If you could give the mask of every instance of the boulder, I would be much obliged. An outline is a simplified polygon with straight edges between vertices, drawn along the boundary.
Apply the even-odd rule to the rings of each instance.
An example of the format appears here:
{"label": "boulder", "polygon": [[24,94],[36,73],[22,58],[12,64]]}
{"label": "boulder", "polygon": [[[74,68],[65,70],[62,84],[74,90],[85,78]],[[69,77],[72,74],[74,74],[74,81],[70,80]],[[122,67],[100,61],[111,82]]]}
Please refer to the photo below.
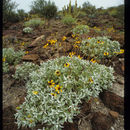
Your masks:
{"label": "boulder", "polygon": [[108,91],[102,91],[104,92],[100,93],[100,97],[105,105],[111,109],[112,110],[118,112],[123,115],[124,113],[124,98],[119,96],[112,92]]}
{"label": "boulder", "polygon": [[28,54],[30,55],[26,55],[22,57],[22,60],[25,61],[34,61],[38,60],[39,56],[36,54]]}
{"label": "boulder", "polygon": [[93,130],[110,130],[110,128],[113,124],[113,121],[111,117],[101,113],[102,112],[95,112],[91,121],[92,127]]}

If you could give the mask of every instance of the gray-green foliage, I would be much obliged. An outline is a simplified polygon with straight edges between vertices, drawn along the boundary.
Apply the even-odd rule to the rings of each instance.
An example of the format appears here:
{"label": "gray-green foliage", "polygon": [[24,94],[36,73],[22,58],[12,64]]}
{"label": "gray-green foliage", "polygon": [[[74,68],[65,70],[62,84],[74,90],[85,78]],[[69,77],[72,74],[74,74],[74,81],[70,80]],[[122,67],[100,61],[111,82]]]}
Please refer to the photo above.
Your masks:
{"label": "gray-green foliage", "polygon": [[23,24],[25,25],[23,26],[28,27],[36,27],[41,26],[46,22],[43,21],[39,18],[34,18],[32,19],[31,19]]}
{"label": "gray-green foliage", "polygon": [[[106,37],[97,37],[95,38],[87,39],[82,41],[81,44],[80,49],[83,53],[83,54],[92,58],[93,56],[96,59],[102,59],[107,57],[109,58],[117,54],[114,52],[120,52],[120,45],[118,41],[112,41]],[[108,55],[104,55],[104,53],[108,53]]]}
{"label": "gray-green foliage", "polygon": [[[73,122],[72,120],[74,116],[76,116],[79,112],[78,104],[81,103],[81,99],[85,98],[89,100],[91,96],[92,97],[97,97],[102,90],[103,89],[107,89],[111,87],[112,85],[112,81],[114,80],[113,73],[113,68],[104,66],[105,65],[100,65],[97,63],[92,63],[88,61],[82,60],[77,57],[71,57],[73,58],[62,56],[64,57],[57,58],[54,60],[49,60],[46,62],[41,63],[40,68],[33,71],[29,70],[28,71],[29,73],[27,74],[27,71],[23,68],[20,67],[16,68],[16,72],[22,74],[19,78],[19,79],[24,78],[26,74],[28,75],[28,77],[26,85],[27,91],[27,95],[23,104],[19,106],[19,109],[15,115],[16,120],[17,118],[17,122],[18,127],[23,126],[35,127],[37,123],[45,123],[46,125],[46,129],[49,130],[60,130],[65,122]],[[58,85],[62,86],[59,93],[57,93],[55,86]],[[49,83],[48,85],[48,81],[51,81],[52,79],[54,83],[52,87]],[[28,65],[23,64],[25,68],[29,68]],[[51,93],[53,93],[58,94],[55,96],[51,95]],[[59,71],[59,75],[56,74],[56,71]],[[32,93],[36,91],[36,94]],[[66,64],[67,62],[67,66],[65,66]]]}
{"label": "gray-green foliage", "polygon": [[23,29],[23,32],[26,33],[32,33],[33,29],[29,27],[27,27]]}
{"label": "gray-green foliage", "polygon": [[3,72],[8,72],[9,70],[9,65],[14,65],[18,64],[21,60],[22,56],[26,54],[25,53],[23,50],[17,51],[16,51],[12,48],[3,48],[3,53],[2,51],[3,57],[4,59],[5,57],[5,61],[3,63]]}
{"label": "gray-green foliage", "polygon": [[72,25],[76,23],[76,19],[74,18],[70,15],[67,15],[62,18],[62,22],[67,25]]}
{"label": "gray-green foliage", "polygon": [[82,34],[86,33],[86,35],[89,31],[89,27],[86,25],[78,25],[74,28],[73,28],[72,32],[74,33],[72,34]]}

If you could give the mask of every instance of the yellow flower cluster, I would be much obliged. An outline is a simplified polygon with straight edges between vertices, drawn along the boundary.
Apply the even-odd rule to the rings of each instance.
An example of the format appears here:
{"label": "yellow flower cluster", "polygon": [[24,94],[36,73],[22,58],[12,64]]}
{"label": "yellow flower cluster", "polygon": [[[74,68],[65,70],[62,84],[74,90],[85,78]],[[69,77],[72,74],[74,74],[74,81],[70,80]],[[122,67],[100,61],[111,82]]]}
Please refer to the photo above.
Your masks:
{"label": "yellow flower cluster", "polygon": [[77,44],[81,43],[81,41],[76,41],[75,44]]}
{"label": "yellow flower cluster", "polygon": [[102,42],[98,40],[97,43],[100,44],[104,44],[104,41],[102,41]]}
{"label": "yellow flower cluster", "polygon": [[76,54],[75,52],[70,52],[69,55],[72,59],[72,56]]}
{"label": "yellow flower cluster", "polygon": [[58,94],[63,91],[62,90],[61,88],[63,87],[59,85],[56,85],[55,90]]}
{"label": "yellow flower cluster", "polygon": [[48,40],[48,41],[51,45],[56,43],[58,41],[56,40],[55,40],[51,39],[53,40]]}
{"label": "yellow flower cluster", "polygon": [[82,58],[79,54],[78,57],[79,59],[83,59]]}
{"label": "yellow flower cluster", "polygon": [[48,43],[44,45],[43,48],[47,48],[49,44]]}

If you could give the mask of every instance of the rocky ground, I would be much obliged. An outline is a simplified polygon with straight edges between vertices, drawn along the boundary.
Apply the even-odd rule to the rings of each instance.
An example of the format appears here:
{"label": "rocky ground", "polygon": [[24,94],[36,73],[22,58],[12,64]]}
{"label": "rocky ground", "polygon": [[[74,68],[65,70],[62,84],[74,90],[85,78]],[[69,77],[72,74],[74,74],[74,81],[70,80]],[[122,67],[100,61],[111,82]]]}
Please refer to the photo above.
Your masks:
{"label": "rocky ground", "polygon": [[[98,98],[92,98],[88,104],[85,100],[80,106],[81,108],[81,113],[76,117],[74,119],[72,124],[68,123],[64,123],[64,130],[124,130],[124,55],[117,57],[117,59],[113,60],[112,65],[115,71],[115,81],[112,88],[110,90],[104,91],[100,94]],[[14,47],[16,51],[22,48],[29,53],[22,58],[22,62],[25,61],[33,62],[40,65],[40,62],[44,62],[49,59],[53,59],[59,57],[63,55],[68,55],[69,52],[74,51],[81,55],[79,51],[74,48],[73,44],[74,40],[71,36],[71,29],[74,27],[68,27],[62,24],[58,21],[52,21],[48,29],[44,26],[36,29],[33,34],[24,34],[21,29],[23,28],[22,23],[10,26],[8,29],[3,30],[3,34],[4,38],[3,43],[3,47]],[[15,70],[15,66],[10,66],[10,73],[6,74],[3,74],[3,130],[18,130],[17,125],[13,122],[15,122],[14,115],[16,106],[17,106],[24,102],[24,98],[26,95],[26,89],[23,82],[21,83],[13,79],[12,75],[14,74]],[[115,34],[109,34],[113,37],[111,39],[117,40],[120,42],[122,49],[124,46],[124,40],[122,35],[113,33]],[[59,43],[55,46],[51,46],[48,48],[43,48],[49,39],[57,39]],[[92,29],[89,34],[81,36],[81,38],[85,37],[100,36]],[[43,127],[39,124],[33,129],[36,130]],[[62,43],[62,37],[65,36],[68,38]],[[24,41],[25,45],[23,47],[19,44]],[[19,128],[22,130],[31,130],[28,128]],[[6,44],[10,41],[10,44]],[[16,42],[19,41],[19,43]]]}

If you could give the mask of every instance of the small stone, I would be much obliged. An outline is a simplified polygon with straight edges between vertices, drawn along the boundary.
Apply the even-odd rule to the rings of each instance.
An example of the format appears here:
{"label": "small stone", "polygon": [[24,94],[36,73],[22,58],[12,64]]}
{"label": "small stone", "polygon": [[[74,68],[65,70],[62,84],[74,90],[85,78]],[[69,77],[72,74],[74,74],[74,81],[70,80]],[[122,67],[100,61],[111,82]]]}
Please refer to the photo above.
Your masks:
{"label": "small stone", "polygon": [[118,113],[114,111],[111,111],[109,112],[112,117],[114,118],[118,118],[119,114]]}

